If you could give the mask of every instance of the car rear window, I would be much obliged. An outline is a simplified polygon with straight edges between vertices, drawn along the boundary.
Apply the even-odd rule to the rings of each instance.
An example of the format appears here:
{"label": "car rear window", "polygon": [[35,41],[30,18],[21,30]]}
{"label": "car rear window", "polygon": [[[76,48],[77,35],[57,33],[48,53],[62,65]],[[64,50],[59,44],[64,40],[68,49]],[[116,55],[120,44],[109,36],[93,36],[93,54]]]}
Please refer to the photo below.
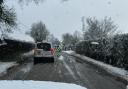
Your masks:
{"label": "car rear window", "polygon": [[37,46],[38,49],[42,49],[46,51],[50,51],[51,47],[51,44],[47,43],[38,43]]}

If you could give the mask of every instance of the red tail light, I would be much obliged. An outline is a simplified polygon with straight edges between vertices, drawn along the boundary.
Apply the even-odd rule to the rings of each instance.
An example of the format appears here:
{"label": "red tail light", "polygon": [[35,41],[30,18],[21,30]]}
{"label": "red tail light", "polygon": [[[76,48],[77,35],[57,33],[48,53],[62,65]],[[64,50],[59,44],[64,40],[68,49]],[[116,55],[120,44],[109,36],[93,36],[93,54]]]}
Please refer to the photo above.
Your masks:
{"label": "red tail light", "polygon": [[54,53],[54,48],[52,48],[50,49],[52,56]]}
{"label": "red tail light", "polygon": [[33,50],[34,54],[37,50],[35,47]]}

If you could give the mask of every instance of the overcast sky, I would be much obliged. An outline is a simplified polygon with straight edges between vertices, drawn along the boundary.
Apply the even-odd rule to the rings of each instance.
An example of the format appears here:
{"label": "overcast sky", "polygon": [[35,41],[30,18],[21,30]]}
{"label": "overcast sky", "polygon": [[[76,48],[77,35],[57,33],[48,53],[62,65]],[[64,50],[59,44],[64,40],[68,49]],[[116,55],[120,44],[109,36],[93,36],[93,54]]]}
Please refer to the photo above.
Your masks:
{"label": "overcast sky", "polygon": [[128,0],[68,0],[67,2],[63,2],[63,4],[61,0],[45,0],[45,2],[41,3],[38,5],[31,3],[27,6],[25,4],[22,8],[16,1],[18,0],[6,0],[6,4],[10,6],[11,8],[12,6],[15,8],[17,15],[17,19],[21,30],[19,32],[15,32],[13,36],[17,36],[19,38],[32,40],[30,38],[24,35],[25,31],[27,31],[30,29],[31,25],[31,24],[36,22],[41,21],[45,23],[49,31],[56,37],[60,39],[62,34],[67,32],[72,33],[76,30],[81,31],[81,17],[84,16],[86,17],[84,18],[91,17],[96,17],[99,19],[103,19],[105,16],[112,17],[113,21],[119,26],[118,30],[119,30],[122,32],[128,32],[128,11],[127,13],[128,5]]}

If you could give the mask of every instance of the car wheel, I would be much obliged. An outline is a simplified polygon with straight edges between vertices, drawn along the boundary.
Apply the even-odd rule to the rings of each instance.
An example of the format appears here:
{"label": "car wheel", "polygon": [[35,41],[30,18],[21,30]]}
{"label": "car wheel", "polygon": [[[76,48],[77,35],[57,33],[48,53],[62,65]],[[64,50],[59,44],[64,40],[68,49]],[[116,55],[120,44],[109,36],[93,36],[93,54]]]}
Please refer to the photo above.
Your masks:
{"label": "car wheel", "polygon": [[51,62],[54,63],[54,58],[55,57],[51,58]]}
{"label": "car wheel", "polygon": [[37,61],[35,57],[34,59],[34,65],[38,64],[37,63]]}

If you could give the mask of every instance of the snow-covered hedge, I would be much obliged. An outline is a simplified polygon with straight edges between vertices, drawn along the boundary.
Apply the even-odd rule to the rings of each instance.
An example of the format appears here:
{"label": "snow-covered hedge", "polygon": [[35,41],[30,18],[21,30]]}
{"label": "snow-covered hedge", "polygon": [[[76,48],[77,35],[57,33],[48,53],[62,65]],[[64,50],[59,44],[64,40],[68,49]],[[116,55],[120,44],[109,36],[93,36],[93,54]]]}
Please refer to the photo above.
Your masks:
{"label": "snow-covered hedge", "polygon": [[91,44],[93,41],[82,41],[77,44],[76,45],[76,50],[75,48],[76,53],[83,54],[90,57],[103,62],[116,66],[127,69],[128,71],[128,34],[120,34],[122,35],[117,35],[112,38],[104,39],[102,39],[94,41],[94,42],[100,43],[98,44]]}
{"label": "snow-covered hedge", "polygon": [[4,39],[4,40],[6,43],[6,45],[0,45],[0,60],[4,60],[8,58],[7,57],[11,58],[12,56],[16,57],[17,56],[21,53],[27,52],[33,49],[34,45],[33,43],[26,42],[12,39]]}

